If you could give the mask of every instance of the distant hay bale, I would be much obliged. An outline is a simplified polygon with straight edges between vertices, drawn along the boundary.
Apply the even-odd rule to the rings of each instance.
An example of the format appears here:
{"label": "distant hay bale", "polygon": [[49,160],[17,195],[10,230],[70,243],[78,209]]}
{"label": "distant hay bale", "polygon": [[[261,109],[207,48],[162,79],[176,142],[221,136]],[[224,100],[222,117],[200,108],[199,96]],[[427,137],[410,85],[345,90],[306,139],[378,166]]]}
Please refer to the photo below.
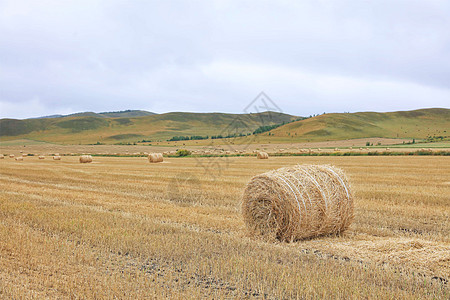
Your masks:
{"label": "distant hay bale", "polygon": [[45,156],[39,156],[39,158],[40,160],[45,159]]}
{"label": "distant hay bale", "polygon": [[339,151],[339,149],[338,148],[334,148],[334,151]]}
{"label": "distant hay bale", "polygon": [[11,154],[10,153],[9,158],[14,158],[16,156],[13,154]]}
{"label": "distant hay bale", "polygon": [[361,146],[359,149],[360,151],[364,149],[362,148]]}
{"label": "distant hay bale", "polygon": [[287,167],[254,176],[247,185],[243,196],[242,211],[245,224],[251,234],[271,239],[275,238],[284,241],[292,241],[324,235],[341,233],[347,229],[353,220],[353,200],[346,177],[342,170],[328,165],[299,165],[291,167]]}
{"label": "distant hay bale", "polygon": [[390,148],[386,148],[386,151],[390,151]]}
{"label": "distant hay bale", "polygon": [[225,151],[226,156],[227,155],[230,155],[232,153],[229,151]]}
{"label": "distant hay bale", "polygon": [[257,158],[260,159],[268,159],[269,157],[268,153],[264,152],[258,152],[257,154]]}
{"label": "distant hay bale", "polygon": [[0,159],[4,159],[4,155],[2,154],[0,154]]}
{"label": "distant hay bale", "polygon": [[148,156],[149,162],[152,163],[156,163],[163,162],[163,154],[161,153],[150,153]]}
{"label": "distant hay bale", "polygon": [[92,161],[92,156],[90,155],[82,155],[81,157],[80,155],[79,162],[82,163],[91,163]]}
{"label": "distant hay bale", "polygon": [[15,160],[18,161],[23,161],[23,157],[21,156],[17,157],[15,157]]}
{"label": "distant hay bale", "polygon": [[61,160],[61,156],[57,155],[54,155],[53,158],[53,160]]}

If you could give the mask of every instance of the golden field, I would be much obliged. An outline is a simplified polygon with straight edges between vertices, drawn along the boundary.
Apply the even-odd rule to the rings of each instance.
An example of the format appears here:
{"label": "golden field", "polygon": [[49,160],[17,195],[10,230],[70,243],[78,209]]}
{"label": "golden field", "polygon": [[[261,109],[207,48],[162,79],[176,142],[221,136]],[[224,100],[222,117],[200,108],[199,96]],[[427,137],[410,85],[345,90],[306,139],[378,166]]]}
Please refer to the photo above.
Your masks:
{"label": "golden field", "polygon": [[[170,298],[174,299],[223,298],[252,298],[285,299],[334,298],[448,299],[450,294],[450,159],[444,156],[272,157],[268,160],[258,160],[254,157],[170,158],[159,164],[150,164],[145,157],[94,157],[94,163],[80,164],[77,156],[64,156],[61,161],[53,161],[50,156],[41,161],[35,155],[19,162],[6,157],[0,161],[0,298],[70,298],[74,299],[85,298]],[[349,230],[340,236],[331,236],[292,243],[274,243],[248,236],[240,211],[240,201],[245,185],[254,175],[276,168],[303,163],[332,164],[343,169],[348,175],[355,198],[355,219]]]}

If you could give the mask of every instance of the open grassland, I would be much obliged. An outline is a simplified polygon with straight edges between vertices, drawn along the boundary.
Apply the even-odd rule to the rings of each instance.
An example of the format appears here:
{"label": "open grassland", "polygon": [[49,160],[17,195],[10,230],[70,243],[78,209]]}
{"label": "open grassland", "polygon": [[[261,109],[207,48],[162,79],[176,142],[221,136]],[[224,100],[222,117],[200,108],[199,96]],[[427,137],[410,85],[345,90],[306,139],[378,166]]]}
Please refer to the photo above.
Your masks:
{"label": "open grassland", "polygon": [[[448,299],[450,295],[450,162],[448,157],[273,157],[263,161],[250,157],[214,158],[170,158],[159,164],[149,164],[145,158],[94,157],[92,164],[78,164],[78,157],[65,157],[60,161],[27,156],[22,163],[6,158],[0,161],[0,298],[192,298],[224,298],[228,297],[281,299],[292,298],[375,298]],[[340,236],[332,236],[292,243],[273,243],[248,237],[240,212],[240,201],[245,184],[255,175],[273,169],[298,163],[333,164],[347,172],[355,195],[355,219],[349,231]]]}
{"label": "open grassland", "polygon": [[[444,142],[405,144],[411,140],[376,138],[367,138],[365,139],[354,139],[324,142],[306,143],[293,143],[279,144],[263,143],[243,144],[238,141],[227,140],[225,144],[223,140],[203,141],[173,142],[158,143],[150,145],[146,144],[128,145],[61,145],[24,139],[18,140],[4,141],[0,143],[0,154],[8,155],[10,154],[19,155],[23,153],[33,155],[50,155],[57,153],[64,155],[78,154],[113,155],[132,155],[159,152],[174,151],[178,149],[186,149],[200,153],[203,151],[210,151],[216,155],[222,154],[226,151],[230,151],[230,153],[236,153],[236,150],[247,154],[251,154],[255,151],[264,151],[270,153],[279,153],[281,149],[285,153],[304,153],[307,148],[317,152],[319,148],[321,152],[336,152],[336,150],[341,153],[349,152],[354,153],[382,152],[389,148],[396,152],[409,152],[424,149],[431,149],[434,151],[450,151],[450,143]],[[369,147],[365,146],[367,142],[374,145]],[[362,151],[358,150],[362,147]]]}

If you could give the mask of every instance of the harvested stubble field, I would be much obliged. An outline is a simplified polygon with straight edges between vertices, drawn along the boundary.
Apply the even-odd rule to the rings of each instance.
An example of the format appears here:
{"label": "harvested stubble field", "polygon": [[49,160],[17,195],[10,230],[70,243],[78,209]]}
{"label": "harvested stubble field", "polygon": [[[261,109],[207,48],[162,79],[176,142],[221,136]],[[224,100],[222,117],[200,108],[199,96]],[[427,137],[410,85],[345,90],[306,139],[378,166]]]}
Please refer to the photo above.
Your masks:
{"label": "harvested stubble field", "polygon": [[[212,158],[169,158],[158,164],[149,164],[146,158],[95,157],[92,164],[80,164],[77,157],[63,157],[61,161],[28,157],[21,163],[5,157],[0,164],[0,298],[224,298],[228,297],[281,299],[286,298],[437,298],[448,299],[450,295],[450,169],[449,158],[432,156],[396,157],[367,157],[272,157],[268,160],[258,160],[254,157]],[[240,211],[240,203],[245,184],[256,174],[297,163],[320,164],[329,163],[341,168],[348,174],[354,194],[356,220],[342,236],[331,236],[291,243],[276,243],[256,240],[248,236]]]}

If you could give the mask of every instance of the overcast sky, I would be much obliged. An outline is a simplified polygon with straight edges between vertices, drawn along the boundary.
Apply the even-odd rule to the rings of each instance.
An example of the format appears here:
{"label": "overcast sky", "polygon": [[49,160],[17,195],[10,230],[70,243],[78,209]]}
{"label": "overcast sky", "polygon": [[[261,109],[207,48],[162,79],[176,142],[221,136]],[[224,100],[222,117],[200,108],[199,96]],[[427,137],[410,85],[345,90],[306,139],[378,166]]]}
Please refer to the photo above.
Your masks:
{"label": "overcast sky", "polygon": [[450,1],[398,1],[392,0],[360,1],[263,1],[115,1],[111,0],[41,1],[0,0],[0,117],[21,118],[86,111],[110,111],[130,109],[143,109],[159,113],[175,111],[240,113],[262,90],[286,113],[305,115],[327,112],[385,111],[406,110],[429,107],[450,107]]}

